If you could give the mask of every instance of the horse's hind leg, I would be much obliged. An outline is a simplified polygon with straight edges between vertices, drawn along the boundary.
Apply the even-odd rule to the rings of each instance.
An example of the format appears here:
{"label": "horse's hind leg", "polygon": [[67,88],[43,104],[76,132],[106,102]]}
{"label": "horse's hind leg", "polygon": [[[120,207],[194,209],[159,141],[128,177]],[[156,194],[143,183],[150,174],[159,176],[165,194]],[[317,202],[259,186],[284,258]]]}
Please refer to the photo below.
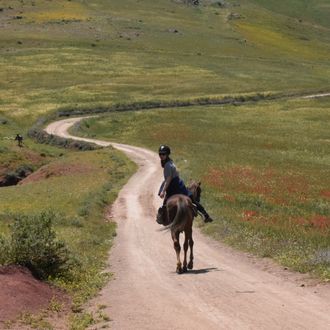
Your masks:
{"label": "horse's hind leg", "polygon": [[183,267],[183,272],[186,272],[187,270],[187,256],[188,244],[189,236],[186,230],[185,232],[185,239],[183,247],[184,248],[184,252]]}
{"label": "horse's hind leg", "polygon": [[177,265],[176,272],[179,274],[183,273],[182,272],[182,267],[180,259],[180,251],[181,249],[179,239],[180,232],[177,232],[173,233],[172,231],[172,237],[174,244],[174,248],[176,252],[177,260]]}
{"label": "horse's hind leg", "polygon": [[193,248],[194,242],[192,236],[192,231],[191,231],[189,240],[190,252],[190,260],[188,264],[188,269],[193,269],[193,258],[194,260],[193,252]]}

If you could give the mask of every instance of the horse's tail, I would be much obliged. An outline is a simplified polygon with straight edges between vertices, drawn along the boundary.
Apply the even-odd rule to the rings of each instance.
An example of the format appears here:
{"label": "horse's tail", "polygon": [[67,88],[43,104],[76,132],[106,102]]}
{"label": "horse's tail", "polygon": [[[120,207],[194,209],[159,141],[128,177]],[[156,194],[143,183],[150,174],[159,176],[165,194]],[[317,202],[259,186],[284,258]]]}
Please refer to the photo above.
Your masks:
{"label": "horse's tail", "polygon": [[186,220],[187,212],[187,207],[185,199],[181,197],[179,197],[176,203],[177,209],[175,216],[172,222],[167,226],[166,225],[164,229],[168,229],[175,230],[182,225],[182,223]]}

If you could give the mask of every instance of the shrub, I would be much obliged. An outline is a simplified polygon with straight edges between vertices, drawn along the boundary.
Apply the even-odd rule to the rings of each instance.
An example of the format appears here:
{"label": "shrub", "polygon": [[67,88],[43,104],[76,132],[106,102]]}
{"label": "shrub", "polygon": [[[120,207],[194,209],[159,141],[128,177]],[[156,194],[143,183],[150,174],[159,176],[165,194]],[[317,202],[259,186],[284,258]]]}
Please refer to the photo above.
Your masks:
{"label": "shrub", "polygon": [[10,256],[8,252],[10,251],[9,242],[4,237],[0,236],[0,265],[3,265],[8,264],[10,260]]}
{"label": "shrub", "polygon": [[11,258],[13,263],[27,267],[37,277],[43,279],[53,276],[63,274],[68,271],[70,260],[70,254],[64,243],[56,239],[56,234],[52,227],[52,221],[55,216],[52,212],[47,211],[36,215],[20,215],[16,217],[11,227],[12,231],[11,242]]}
{"label": "shrub", "polygon": [[35,139],[36,141],[40,143],[44,143],[58,146],[70,149],[85,151],[86,150],[92,150],[99,149],[100,147],[92,143],[90,143],[82,141],[77,141],[56,136],[47,134],[46,132],[36,126],[35,126],[28,131],[28,136]]}
{"label": "shrub", "polygon": [[14,172],[10,172],[6,173],[5,177],[0,182],[0,187],[5,186],[10,186],[15,185],[20,181],[29,175],[33,172],[33,168],[31,166],[24,164],[17,168]]}
{"label": "shrub", "polygon": [[15,172],[16,172],[19,177],[23,179],[24,178],[31,174],[34,171],[33,166],[26,164],[24,164],[22,165],[17,168]]}
{"label": "shrub", "polygon": [[0,146],[0,153],[7,153],[8,152],[8,148],[4,146]]}

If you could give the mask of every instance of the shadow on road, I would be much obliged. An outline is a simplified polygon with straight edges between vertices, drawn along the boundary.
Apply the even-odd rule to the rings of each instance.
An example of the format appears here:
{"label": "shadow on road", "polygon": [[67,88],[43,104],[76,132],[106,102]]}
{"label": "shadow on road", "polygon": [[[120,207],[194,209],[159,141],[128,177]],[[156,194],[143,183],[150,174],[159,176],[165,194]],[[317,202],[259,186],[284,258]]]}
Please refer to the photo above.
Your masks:
{"label": "shadow on road", "polygon": [[182,275],[197,274],[203,274],[214,271],[221,271],[220,269],[213,267],[209,268],[200,269],[190,270],[186,271],[188,272],[182,273]]}

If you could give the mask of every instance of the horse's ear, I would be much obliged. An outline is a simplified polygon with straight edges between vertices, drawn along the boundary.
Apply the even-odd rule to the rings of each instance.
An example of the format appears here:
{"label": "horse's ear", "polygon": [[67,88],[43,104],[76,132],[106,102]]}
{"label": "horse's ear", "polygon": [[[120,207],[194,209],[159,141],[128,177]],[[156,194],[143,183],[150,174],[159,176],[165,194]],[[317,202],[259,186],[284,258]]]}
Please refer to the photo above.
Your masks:
{"label": "horse's ear", "polygon": [[199,180],[198,185],[201,186],[201,181],[200,182]]}

